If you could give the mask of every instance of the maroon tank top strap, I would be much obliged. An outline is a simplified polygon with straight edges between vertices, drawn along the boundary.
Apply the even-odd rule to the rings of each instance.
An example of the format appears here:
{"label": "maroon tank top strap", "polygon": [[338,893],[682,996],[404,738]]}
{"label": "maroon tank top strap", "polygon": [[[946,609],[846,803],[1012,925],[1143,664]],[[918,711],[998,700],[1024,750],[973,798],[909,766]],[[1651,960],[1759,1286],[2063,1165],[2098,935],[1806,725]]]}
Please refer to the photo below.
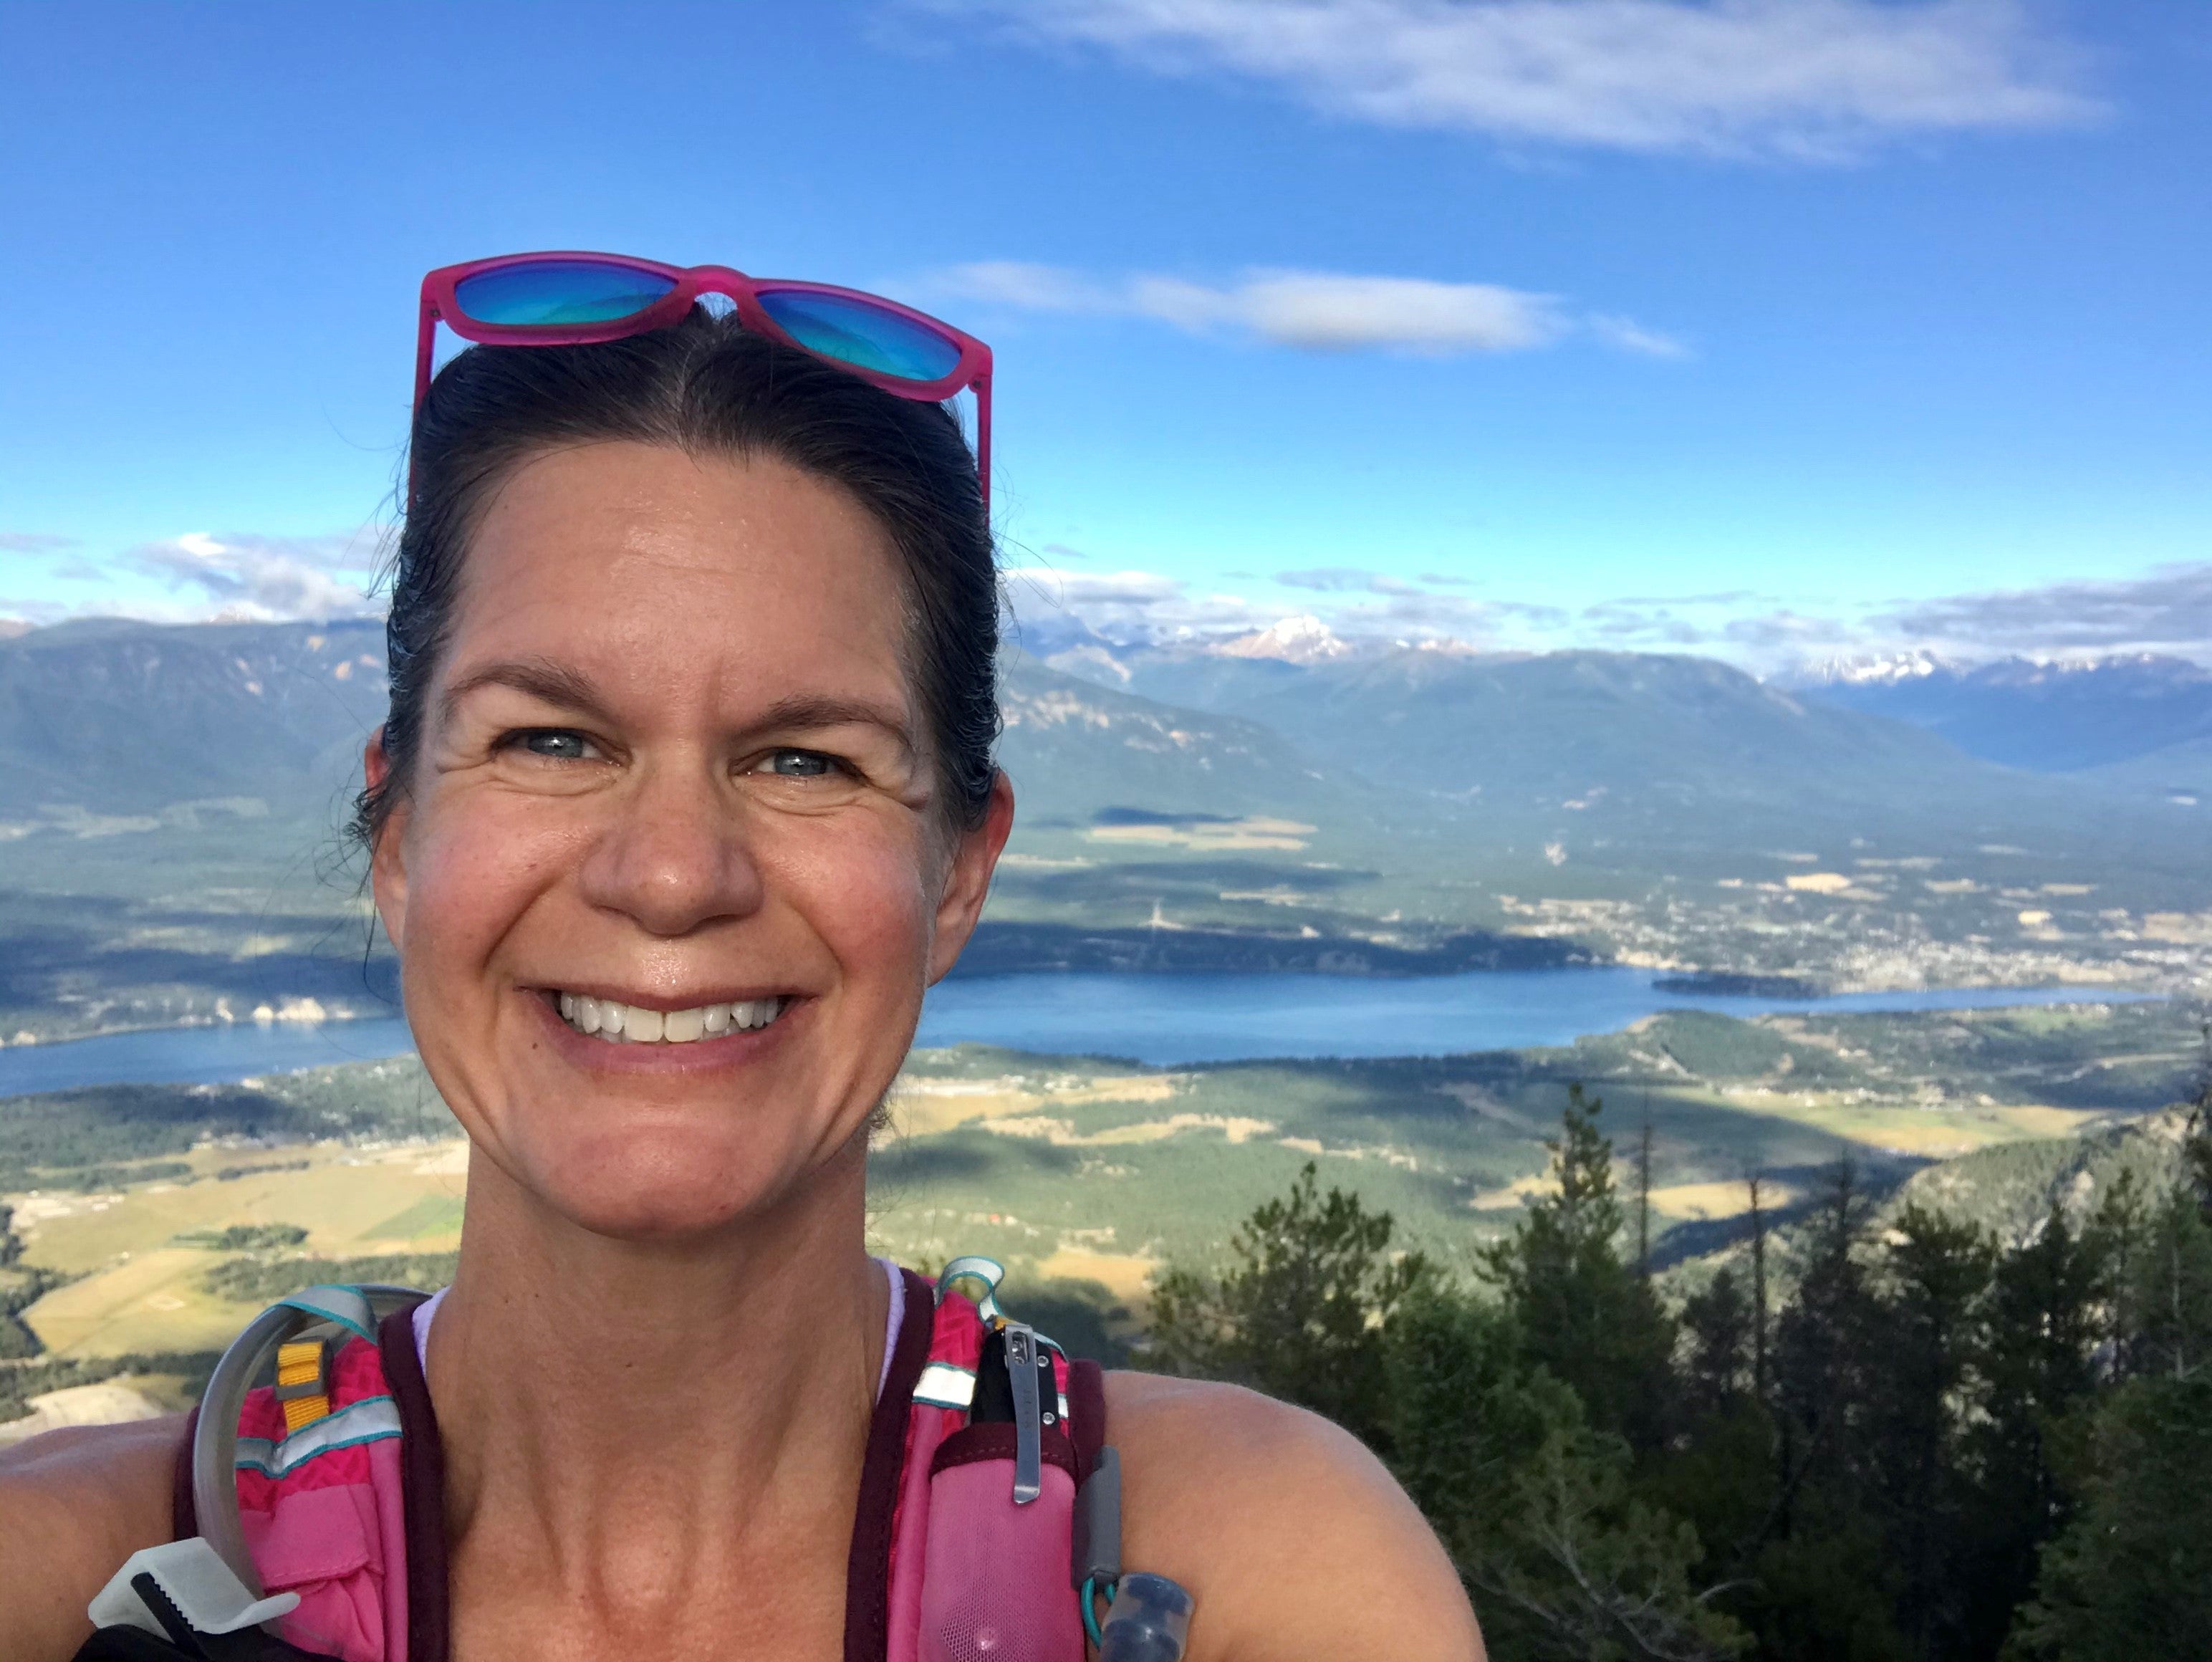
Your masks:
{"label": "maroon tank top strap", "polygon": [[199,1534],[193,1490],[192,1469],[192,1444],[201,1411],[196,1403],[188,1415],[173,1473],[172,1493],[173,1539],[182,1542]]}
{"label": "maroon tank top strap", "polygon": [[895,1514],[906,1452],[912,1397],[928,1360],[933,1332],[934,1290],[923,1278],[902,1269],[905,1299],[896,1346],[872,1418],[848,1555],[843,1662],[883,1662],[887,1653],[890,1560]]}
{"label": "maroon tank top strap", "polygon": [[1079,1358],[1070,1361],[1067,1384],[1072,1436],[1075,1449],[1078,1483],[1086,1479],[1095,1466],[1106,1438],[1106,1415],[1102,1366],[1093,1359]]}
{"label": "maroon tank top strap", "polygon": [[407,1653],[410,1662],[448,1662],[450,1638],[447,1543],[445,1529],[442,1444],[416,1345],[413,1329],[413,1305],[386,1316],[379,1331],[380,1353],[386,1381],[394,1399],[401,1425],[402,1499],[406,1544],[409,1611]]}

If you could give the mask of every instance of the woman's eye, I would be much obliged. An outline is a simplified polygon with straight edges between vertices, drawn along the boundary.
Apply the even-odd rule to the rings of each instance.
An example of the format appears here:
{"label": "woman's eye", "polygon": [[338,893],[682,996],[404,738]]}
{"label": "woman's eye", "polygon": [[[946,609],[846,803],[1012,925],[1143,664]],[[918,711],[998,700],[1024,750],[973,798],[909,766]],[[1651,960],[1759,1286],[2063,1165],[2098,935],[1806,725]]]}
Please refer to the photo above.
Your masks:
{"label": "woman's eye", "polygon": [[595,746],[581,734],[569,730],[544,729],[526,731],[514,735],[508,741],[511,746],[520,748],[532,754],[553,759],[571,760],[589,759],[595,752]]}
{"label": "woman's eye", "polygon": [[762,770],[781,776],[794,778],[815,778],[827,776],[838,770],[838,764],[831,758],[818,752],[793,749],[781,749],[769,753],[762,764]]}

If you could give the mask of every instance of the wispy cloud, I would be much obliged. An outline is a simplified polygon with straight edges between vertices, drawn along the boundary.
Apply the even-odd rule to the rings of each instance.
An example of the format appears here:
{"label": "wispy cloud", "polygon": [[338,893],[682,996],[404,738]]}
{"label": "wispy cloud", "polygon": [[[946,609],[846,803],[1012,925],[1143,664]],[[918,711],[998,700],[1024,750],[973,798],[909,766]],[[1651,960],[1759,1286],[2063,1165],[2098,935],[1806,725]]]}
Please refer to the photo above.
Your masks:
{"label": "wispy cloud", "polygon": [[1144,570],[1091,572],[1040,564],[1008,570],[1006,580],[1011,607],[1017,619],[1038,624],[1057,614],[1071,617],[1103,635],[1117,640],[1147,640],[1185,634],[1232,630],[1273,620],[1243,597],[1198,591],[1184,581]]}
{"label": "wispy cloud", "polygon": [[1070,618],[1111,641],[1141,642],[1229,636],[1269,626],[1292,613],[1315,613],[1340,634],[1414,642],[1450,640],[1487,645],[1521,647],[1570,627],[1571,614],[1551,606],[1434,593],[1394,576],[1355,568],[1323,568],[1277,574],[1274,584],[1331,598],[1285,604],[1279,597],[1224,591],[1139,569],[1100,575],[1041,565],[1008,573],[1008,594],[1016,618],[1036,630],[1055,617]]}
{"label": "wispy cloud", "polygon": [[936,12],[990,15],[1019,35],[1046,44],[1102,50],[1149,72],[1182,76],[1219,71],[1280,88],[1325,113],[1395,127],[1472,132],[1510,142],[1826,161],[1853,158],[1888,140],[1917,135],[2041,128],[2094,119],[2102,107],[2080,88],[2074,49],[2043,23],[2048,9],[2033,0],[910,0]]}
{"label": "wispy cloud", "polygon": [[190,533],[172,539],[143,545],[118,557],[117,564],[128,570],[163,580],[170,589],[190,597],[185,608],[199,615],[258,619],[317,619],[375,614],[381,607],[366,591],[376,555],[372,537],[275,538],[252,535]]}
{"label": "wispy cloud", "polygon": [[2165,567],[2136,578],[2068,581],[2033,588],[1948,596],[1885,609],[1747,589],[1617,597],[1573,607],[1451,592],[1443,574],[1425,574],[1416,581],[1354,566],[1288,569],[1230,593],[1134,569],[1103,575],[1044,568],[1011,577],[1015,612],[1034,622],[1054,615],[1074,618],[1109,639],[1133,642],[1229,634],[1267,626],[1292,613],[1312,613],[1341,636],[1413,642],[1451,640],[1488,649],[1542,650],[1574,648],[1703,653],[1763,675],[1799,673],[1809,665],[1920,649],[1967,662],[2014,654],[2043,660],[2155,650],[2212,663],[2212,562]]}
{"label": "wispy cloud", "polygon": [[2212,562],[2167,565],[2133,579],[2064,581],[2039,587],[1966,594],[1902,606],[1873,619],[1877,628],[1953,649],[2030,653],[2137,650],[2174,651],[2200,657],[2212,655]]}
{"label": "wispy cloud", "polygon": [[76,539],[70,537],[45,533],[0,531],[0,551],[32,553],[48,552],[76,546]]}
{"label": "wispy cloud", "polygon": [[1157,273],[1105,278],[1045,264],[991,260],[948,268],[923,280],[931,292],[1036,312],[1149,319],[1196,335],[1226,332],[1310,352],[1382,350],[1425,357],[1517,351],[1549,346],[1579,332],[1620,349],[1662,356],[1686,356],[1684,344],[1621,317],[1577,316],[1559,297],[1492,284],[1310,271],[1256,270],[1228,284],[1214,285]]}
{"label": "wispy cloud", "polygon": [[1277,572],[1273,581],[1285,587],[1322,592],[1359,592],[1393,594],[1420,594],[1421,590],[1401,578],[1358,568],[1327,567]]}

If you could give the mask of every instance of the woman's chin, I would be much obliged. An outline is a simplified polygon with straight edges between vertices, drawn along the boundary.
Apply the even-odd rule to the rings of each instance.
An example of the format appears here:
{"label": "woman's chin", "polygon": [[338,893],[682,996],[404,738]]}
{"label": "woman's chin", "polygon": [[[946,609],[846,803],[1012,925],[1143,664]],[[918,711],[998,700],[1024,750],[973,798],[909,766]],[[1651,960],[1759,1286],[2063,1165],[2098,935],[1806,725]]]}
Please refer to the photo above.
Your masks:
{"label": "woman's chin", "polygon": [[573,1151],[531,1186],[556,1209],[592,1233],[617,1239],[666,1244],[712,1236],[744,1220],[787,1202],[810,1175],[790,1150],[702,1147],[700,1137],[660,1140],[641,1134],[615,1147]]}

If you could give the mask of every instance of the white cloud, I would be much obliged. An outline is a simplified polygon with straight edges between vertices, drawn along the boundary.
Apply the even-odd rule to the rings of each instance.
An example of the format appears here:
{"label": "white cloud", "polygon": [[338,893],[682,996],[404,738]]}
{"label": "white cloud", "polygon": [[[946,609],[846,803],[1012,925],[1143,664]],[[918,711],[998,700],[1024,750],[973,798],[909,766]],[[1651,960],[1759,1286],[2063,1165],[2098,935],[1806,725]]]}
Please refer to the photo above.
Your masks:
{"label": "white cloud", "polygon": [[1519,350],[1548,344],[1564,331],[1553,299],[1494,285],[1304,271],[1261,273],[1231,289],[1212,289],[1176,278],[1139,277],[1130,285],[1134,310],[1193,332],[1218,326],[1246,329],[1275,344],[1310,350],[1336,351],[1381,348],[1430,355]]}
{"label": "white cloud", "polygon": [[1152,273],[1109,280],[1043,264],[994,260],[949,268],[924,280],[933,292],[1043,313],[1144,317],[1194,333],[1243,332],[1277,344],[1312,351],[1380,350],[1425,356],[1521,350],[1547,346],[1579,330],[1616,347],[1656,356],[1680,356],[1686,350],[1679,342],[1615,315],[1577,320],[1555,296],[1491,284],[1308,271],[1260,270],[1222,287]]}
{"label": "white cloud", "polygon": [[1391,126],[1474,132],[1498,138],[1624,149],[1831,161],[1857,155],[1883,140],[1907,135],[2047,127],[2094,119],[2101,107],[2074,85],[2073,52],[2039,22],[2038,0],[917,0],[935,11],[989,15],[1037,41],[1103,50],[1146,70],[1170,75],[1221,70],[1284,88],[1323,113]]}
{"label": "white cloud", "polygon": [[[125,569],[163,579],[170,589],[196,597],[182,605],[152,608],[158,612],[253,620],[318,619],[376,614],[382,608],[367,592],[376,557],[373,537],[275,538],[232,533],[219,539],[203,533],[189,533],[174,539],[141,545],[119,557]],[[143,613],[147,607],[124,606],[114,609]]]}

